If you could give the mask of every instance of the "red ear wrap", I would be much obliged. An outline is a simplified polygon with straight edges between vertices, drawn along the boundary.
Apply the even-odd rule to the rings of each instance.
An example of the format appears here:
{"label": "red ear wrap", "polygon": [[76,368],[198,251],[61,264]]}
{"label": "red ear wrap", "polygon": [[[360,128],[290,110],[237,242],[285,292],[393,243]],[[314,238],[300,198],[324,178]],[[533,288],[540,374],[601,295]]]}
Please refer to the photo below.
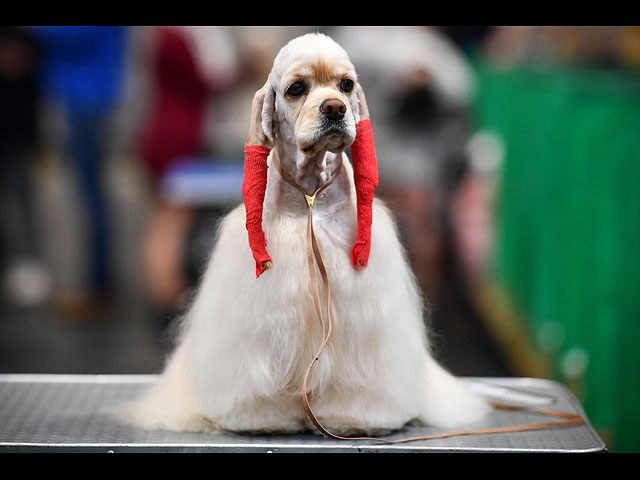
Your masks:
{"label": "red ear wrap", "polygon": [[351,151],[357,200],[357,237],[352,252],[352,265],[358,269],[367,267],[370,252],[371,242],[372,207],[374,190],[378,185],[378,171],[372,127],[369,119],[364,119],[357,124],[355,141],[351,146]]}
{"label": "red ear wrap", "polygon": [[246,211],[246,227],[248,232],[249,244],[256,263],[256,279],[266,270],[262,262],[272,261],[266,249],[266,241],[262,226],[262,217],[267,178],[267,158],[271,149],[265,146],[245,144],[244,155],[244,173],[242,187],[242,194]]}

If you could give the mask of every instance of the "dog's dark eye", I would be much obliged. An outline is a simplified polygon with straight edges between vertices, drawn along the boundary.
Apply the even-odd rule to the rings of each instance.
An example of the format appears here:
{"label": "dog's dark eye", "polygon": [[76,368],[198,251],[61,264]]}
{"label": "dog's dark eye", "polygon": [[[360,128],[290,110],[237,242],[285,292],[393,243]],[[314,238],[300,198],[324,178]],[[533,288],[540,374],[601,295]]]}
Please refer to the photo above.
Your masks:
{"label": "dog's dark eye", "polygon": [[346,78],[341,81],[340,86],[341,90],[348,93],[349,92],[353,89],[354,85],[354,84],[353,80]]}
{"label": "dog's dark eye", "polygon": [[286,95],[293,97],[298,97],[302,95],[302,94],[306,92],[306,87],[303,81],[297,81],[290,85],[286,91]]}

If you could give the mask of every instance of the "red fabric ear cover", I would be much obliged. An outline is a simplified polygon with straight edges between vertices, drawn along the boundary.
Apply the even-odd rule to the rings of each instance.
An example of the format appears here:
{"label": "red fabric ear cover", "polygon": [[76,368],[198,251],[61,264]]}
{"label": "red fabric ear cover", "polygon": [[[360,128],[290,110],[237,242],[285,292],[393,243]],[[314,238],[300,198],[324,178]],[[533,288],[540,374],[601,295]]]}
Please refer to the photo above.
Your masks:
{"label": "red fabric ear cover", "polygon": [[267,158],[271,149],[265,146],[245,144],[244,155],[244,173],[242,187],[242,194],[246,212],[246,226],[248,233],[249,245],[256,263],[256,279],[265,271],[263,262],[272,260],[266,249],[266,241],[262,226],[262,217],[267,178]]}
{"label": "red fabric ear cover", "polygon": [[351,151],[357,200],[357,234],[356,241],[352,250],[352,265],[357,268],[367,267],[370,252],[371,242],[372,207],[374,190],[378,185],[378,171],[372,127],[369,118],[359,122],[356,129],[356,137],[351,147]]}

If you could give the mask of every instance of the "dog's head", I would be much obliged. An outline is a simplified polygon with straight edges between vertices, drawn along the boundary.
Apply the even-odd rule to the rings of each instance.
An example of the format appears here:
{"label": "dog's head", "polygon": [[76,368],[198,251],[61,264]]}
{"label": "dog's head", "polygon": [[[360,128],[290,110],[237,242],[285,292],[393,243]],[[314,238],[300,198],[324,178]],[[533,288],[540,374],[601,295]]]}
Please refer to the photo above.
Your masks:
{"label": "dog's head", "polygon": [[356,71],[347,54],[335,41],[322,34],[308,34],[291,41],[281,49],[275,59],[267,84],[262,113],[262,128],[267,138],[272,142],[280,140],[296,147],[307,157],[312,157],[323,150],[339,153],[352,143],[355,138],[358,110],[355,89],[357,78]]}

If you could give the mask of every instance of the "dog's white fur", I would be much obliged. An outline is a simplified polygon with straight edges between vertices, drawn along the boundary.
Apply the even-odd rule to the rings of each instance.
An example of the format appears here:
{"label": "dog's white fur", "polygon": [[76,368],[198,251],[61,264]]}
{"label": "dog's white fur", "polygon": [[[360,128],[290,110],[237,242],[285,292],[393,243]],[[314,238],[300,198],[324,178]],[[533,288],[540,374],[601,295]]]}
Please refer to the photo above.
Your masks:
{"label": "dog's white fur", "polygon": [[[356,210],[353,172],[344,150],[353,140],[359,113],[354,92],[342,92],[337,85],[343,76],[356,80],[356,71],[342,48],[325,35],[309,34],[292,41],[279,52],[268,80],[262,117],[263,126],[284,169],[311,193],[342,161],[343,171],[329,187],[319,195],[314,208],[314,228],[332,286],[333,336],[314,368],[307,387],[314,412],[326,428],[338,434],[377,434],[400,428],[412,421],[438,426],[457,426],[479,419],[489,407],[435,361],[429,353],[421,296],[406,260],[390,213],[380,200],[374,200],[371,251],[368,268],[357,272],[349,261],[356,234]],[[275,168],[269,168],[263,226],[274,266],[256,279],[254,262],[247,240],[244,205],[236,208],[221,223],[217,241],[194,303],[185,318],[179,343],[159,380],[143,397],[128,408],[126,417],[142,427],[181,430],[225,430],[241,432],[298,432],[311,427],[302,406],[300,390],[305,370],[322,340],[314,308],[305,251],[306,206],[300,192],[284,181]],[[326,98],[342,99],[348,108],[341,133],[323,134],[318,104]],[[305,80],[309,92],[300,99],[287,98],[283,93],[294,80]]]}

